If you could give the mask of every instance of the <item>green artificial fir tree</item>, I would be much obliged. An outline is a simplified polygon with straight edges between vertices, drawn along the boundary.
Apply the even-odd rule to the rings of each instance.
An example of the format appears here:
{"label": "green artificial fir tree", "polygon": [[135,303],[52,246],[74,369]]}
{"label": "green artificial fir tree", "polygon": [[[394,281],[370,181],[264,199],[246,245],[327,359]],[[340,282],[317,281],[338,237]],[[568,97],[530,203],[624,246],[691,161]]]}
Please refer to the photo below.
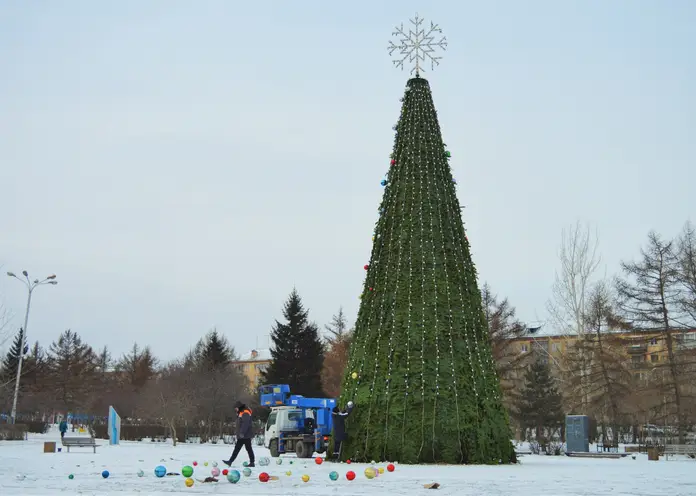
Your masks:
{"label": "green artificial fir tree", "polygon": [[341,458],[358,461],[391,460],[407,463],[497,464],[515,462],[507,413],[504,409],[474,265],[472,261],[449,163],[450,154],[443,142],[428,82],[417,75],[407,83],[388,173],[382,183],[385,189],[374,233],[371,258],[366,267],[366,279],[339,402],[342,407],[352,400],[356,406],[345,424],[348,436],[341,450]]}

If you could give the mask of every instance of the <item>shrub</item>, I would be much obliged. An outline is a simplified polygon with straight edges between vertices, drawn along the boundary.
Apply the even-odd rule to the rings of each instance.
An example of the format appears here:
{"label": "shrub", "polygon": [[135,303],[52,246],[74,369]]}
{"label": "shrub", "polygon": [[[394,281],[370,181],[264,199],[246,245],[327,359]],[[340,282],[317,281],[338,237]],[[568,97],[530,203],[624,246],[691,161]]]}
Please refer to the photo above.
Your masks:
{"label": "shrub", "polygon": [[0,440],[11,441],[17,440],[21,441],[26,439],[27,433],[27,425],[23,424],[0,424]]}
{"label": "shrub", "polygon": [[33,433],[44,434],[48,432],[50,426],[48,423],[39,421],[31,421],[25,423],[27,428],[27,432]]}

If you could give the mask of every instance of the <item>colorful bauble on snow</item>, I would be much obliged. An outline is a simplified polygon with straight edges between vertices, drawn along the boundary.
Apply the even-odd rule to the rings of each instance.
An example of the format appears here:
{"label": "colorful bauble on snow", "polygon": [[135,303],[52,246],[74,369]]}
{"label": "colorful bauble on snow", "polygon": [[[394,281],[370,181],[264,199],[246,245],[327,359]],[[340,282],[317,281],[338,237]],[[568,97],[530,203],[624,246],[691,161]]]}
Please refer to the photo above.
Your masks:
{"label": "colorful bauble on snow", "polygon": [[208,462],[206,462],[208,461],[204,462],[204,466],[208,467],[206,466],[208,466]]}
{"label": "colorful bauble on snow", "polygon": [[381,186],[386,186],[387,184],[387,180],[384,179],[380,182]]}
{"label": "colorful bauble on snow", "polygon": [[387,465],[387,471],[390,472],[394,472],[395,468],[395,465],[390,463],[390,464]]}
{"label": "colorful bauble on snow", "polygon": [[268,466],[270,463],[270,459],[267,457],[261,457],[259,460],[259,465],[262,466]]}
{"label": "colorful bauble on snow", "polygon": [[74,475],[73,474],[69,474],[68,478],[71,480],[75,479],[74,478]]}
{"label": "colorful bauble on snow", "polygon": [[194,467],[198,465],[198,462],[197,461],[193,461],[192,465],[194,466]]}
{"label": "colorful bauble on snow", "polygon": [[246,467],[250,464],[249,463],[248,461],[244,461],[242,465],[244,466],[242,467]]}
{"label": "colorful bauble on snow", "polygon": [[282,463],[282,459],[281,458],[277,458],[276,460],[276,464],[279,465],[283,464]]}
{"label": "colorful bauble on snow", "polygon": [[351,481],[355,479],[356,475],[355,472],[351,471],[348,471],[346,474],[346,476],[347,480]]}
{"label": "colorful bauble on snow", "polygon": [[286,477],[287,476],[291,476],[292,474],[292,472],[288,470],[288,471],[285,472]]}
{"label": "colorful bauble on snow", "polygon": [[226,475],[227,480],[231,483],[238,483],[241,477],[239,471],[235,470],[230,470]]}
{"label": "colorful bauble on snow", "polygon": [[364,472],[365,477],[368,479],[372,479],[376,476],[376,472],[374,468],[372,467],[367,467]]}
{"label": "colorful bauble on snow", "polygon": [[351,464],[351,460],[349,459],[347,459],[346,462],[347,464]]}
{"label": "colorful bauble on snow", "polygon": [[323,458],[321,457],[317,457],[315,458],[315,462],[317,465],[321,465],[323,462]]}
{"label": "colorful bauble on snow", "polygon": [[227,476],[229,472],[229,470],[227,469],[223,469],[222,474],[222,475]]}
{"label": "colorful bauble on snow", "polygon": [[194,471],[192,467],[187,465],[182,468],[181,471],[182,476],[186,477],[190,477],[192,476]]}
{"label": "colorful bauble on snow", "polygon": [[220,474],[220,469],[216,467],[213,467],[211,470],[211,475],[214,477],[218,477]]}
{"label": "colorful bauble on snow", "polygon": [[212,461],[212,466],[214,467],[218,467],[218,464],[215,460],[213,463]]}
{"label": "colorful bauble on snow", "polygon": [[194,485],[194,481],[191,477],[185,479],[185,483],[186,487],[192,487]]}
{"label": "colorful bauble on snow", "polygon": [[309,475],[305,474],[303,475],[302,476],[302,481],[306,483],[306,481],[307,483],[310,479]]}
{"label": "colorful bauble on snow", "polygon": [[101,474],[104,479],[108,478],[110,474],[108,470],[104,470]]}
{"label": "colorful bauble on snow", "polygon": [[378,469],[378,473],[381,475],[382,474],[384,474],[384,469],[383,467],[379,467]]}
{"label": "colorful bauble on snow", "polygon": [[160,465],[161,466],[157,466],[154,470],[156,477],[161,478],[165,476],[167,472],[166,468],[164,466]]}
{"label": "colorful bauble on snow", "polygon": [[339,475],[336,471],[331,471],[329,475],[330,480],[335,481],[338,479]]}
{"label": "colorful bauble on snow", "polygon": [[142,469],[138,471],[137,474],[138,477],[142,477],[144,476],[144,472]]}
{"label": "colorful bauble on snow", "polygon": [[243,469],[243,474],[245,477],[249,477],[251,474],[251,469],[247,467]]}
{"label": "colorful bauble on snow", "polygon": [[261,472],[259,475],[259,481],[263,483],[268,482],[270,477],[269,478],[269,474],[265,472]]}

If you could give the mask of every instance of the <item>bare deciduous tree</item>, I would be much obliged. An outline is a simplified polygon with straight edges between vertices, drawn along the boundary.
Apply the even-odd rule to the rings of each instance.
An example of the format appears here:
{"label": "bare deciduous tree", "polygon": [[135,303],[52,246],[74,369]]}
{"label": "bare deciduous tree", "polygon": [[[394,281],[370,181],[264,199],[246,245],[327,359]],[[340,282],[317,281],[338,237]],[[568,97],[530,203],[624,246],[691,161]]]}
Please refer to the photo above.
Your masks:
{"label": "bare deciduous tree", "polygon": [[177,430],[183,423],[193,420],[195,412],[194,398],[193,394],[198,386],[194,371],[178,360],[167,365],[162,369],[157,377],[148,382],[141,395],[141,404],[139,408],[142,415],[146,417],[157,419],[171,431],[173,446],[177,445]]}
{"label": "bare deciduous tree", "polygon": [[522,363],[527,357],[516,349],[514,338],[523,337],[526,332],[526,326],[517,319],[515,307],[511,305],[507,298],[499,299],[488,283],[484,283],[481,289],[481,295],[484,314],[488,323],[489,334],[491,341],[493,357],[495,361],[506,406],[511,409],[516,400],[517,380],[522,378],[515,375],[521,367]]}
{"label": "bare deciduous tree", "polygon": [[[590,228],[578,222],[573,226],[562,231],[559,253],[560,269],[556,271],[551,298],[546,305],[553,325],[558,331],[571,337],[567,344],[572,346],[575,339],[580,337],[588,330],[587,317],[587,302],[593,287],[601,260],[598,250],[599,246],[598,234],[592,234]],[[577,377],[577,385],[575,391],[579,392],[581,409],[586,410],[588,406],[591,383],[589,379],[590,360],[584,354],[580,354],[577,360],[570,362],[574,367],[565,372]]]}
{"label": "bare deciduous tree", "polygon": [[651,232],[648,237],[648,245],[641,249],[641,259],[636,262],[621,262],[624,277],[615,279],[622,314],[638,331],[651,331],[660,335],[666,349],[666,362],[656,364],[656,370],[661,370],[662,392],[665,398],[665,407],[669,408],[677,425],[679,442],[684,443],[687,423],[684,397],[687,387],[694,377],[691,371],[691,359],[679,349],[676,337],[683,324],[682,301],[683,295],[680,283],[679,260],[673,241],[663,241],[657,233]]}
{"label": "bare deciduous tree", "polygon": [[682,232],[678,239],[678,278],[682,286],[682,294],[680,300],[680,304],[681,310],[690,321],[684,323],[691,326],[696,325],[696,228],[688,221],[684,227]]}
{"label": "bare deciduous tree", "polygon": [[[600,420],[604,440],[608,440],[607,423],[611,428],[611,439],[617,444],[618,434],[628,412],[624,405],[632,393],[632,377],[629,371],[621,335],[614,331],[628,327],[615,315],[613,298],[609,286],[603,282],[598,282],[593,287],[588,296],[583,320],[586,327],[584,332],[568,347],[566,355],[567,370],[570,371],[565,386],[571,391],[579,386],[582,378],[589,386],[583,396],[586,402],[587,413]],[[586,367],[587,374],[583,378],[572,372],[580,367]],[[567,396],[573,398],[572,394]]]}

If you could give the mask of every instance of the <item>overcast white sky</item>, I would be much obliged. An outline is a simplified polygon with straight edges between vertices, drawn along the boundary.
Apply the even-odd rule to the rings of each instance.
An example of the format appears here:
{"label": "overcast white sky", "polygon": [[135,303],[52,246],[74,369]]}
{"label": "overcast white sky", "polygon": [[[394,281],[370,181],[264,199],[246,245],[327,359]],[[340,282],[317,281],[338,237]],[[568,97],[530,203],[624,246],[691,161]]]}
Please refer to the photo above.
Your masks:
{"label": "overcast white sky", "polygon": [[[523,320],[545,320],[561,228],[578,220],[597,226],[607,273],[616,272],[620,259],[635,257],[650,228],[673,236],[696,210],[696,55],[696,3],[689,1],[508,1],[390,2],[125,0],[106,2],[33,0],[0,2],[0,262],[3,270],[59,275],[60,285],[36,290],[29,326],[29,338],[47,345],[69,327],[96,348],[107,344],[117,356],[137,341],[167,360],[184,352],[213,325],[226,335],[241,354],[265,339],[294,284],[319,325],[326,323],[341,304],[354,320],[378,206],[407,73],[393,69],[386,48],[393,27],[416,12],[441,24],[450,44],[441,66],[428,75],[452,162],[479,276],[512,301]],[[26,294],[19,282],[1,277],[0,296],[14,316],[10,326],[16,331],[23,319]]]}

